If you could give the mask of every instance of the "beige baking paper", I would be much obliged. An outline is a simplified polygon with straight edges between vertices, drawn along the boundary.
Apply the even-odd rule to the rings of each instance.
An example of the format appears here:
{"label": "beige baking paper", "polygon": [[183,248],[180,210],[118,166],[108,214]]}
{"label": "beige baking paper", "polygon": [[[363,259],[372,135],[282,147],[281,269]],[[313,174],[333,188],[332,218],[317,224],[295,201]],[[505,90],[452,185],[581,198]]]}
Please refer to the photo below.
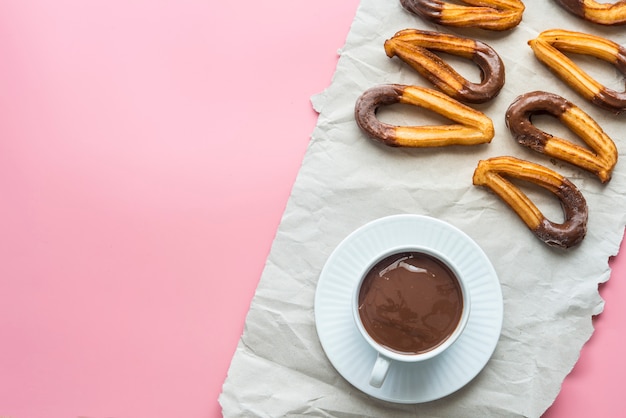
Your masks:
{"label": "beige baking paper", "polygon": [[[496,33],[473,29],[456,29],[433,25],[403,10],[398,1],[362,0],[340,56],[331,86],[312,100],[319,118],[256,292],[220,398],[225,417],[273,417],[296,416],[339,417],[484,417],[538,417],[554,402],[563,381],[578,360],[580,349],[593,333],[592,316],[601,312],[604,304],[598,293],[598,284],[610,278],[609,257],[617,253],[626,222],[626,140],[623,136],[624,117],[600,109],[583,100],[539,63],[526,43],[544,30],[554,28],[584,31],[626,43],[626,32],[621,28],[598,27],[568,14],[553,1],[528,1],[522,23],[511,31]],[[313,305],[318,276],[329,254],[349,233],[373,219],[399,213],[424,214],[442,219],[465,231],[484,249],[499,275],[504,301],[504,324],[495,353],[480,374],[461,390],[435,402],[413,405],[389,404],[361,393],[341,377],[327,359],[317,337]],[[365,137],[355,124],[353,113],[356,99],[365,89],[385,82],[431,86],[399,59],[386,57],[382,43],[396,32],[409,27],[446,32],[482,40],[497,50],[506,65],[506,84],[498,97],[486,104],[475,106],[493,119],[497,135],[489,145],[421,150],[386,147]],[[581,189],[589,205],[588,235],[580,246],[568,251],[551,249],[534,237],[519,219],[492,193],[472,185],[472,174],[480,159],[510,155],[544,164],[568,176]],[[615,141],[621,154],[611,182],[603,185],[592,175],[532,152],[514,142],[503,120],[506,109],[517,96],[535,90],[551,91],[569,99],[594,118]],[[608,86],[621,92],[624,87],[623,77],[610,65],[596,59],[581,57],[576,62]],[[551,219],[562,217],[557,201],[538,192],[533,198]],[[394,122],[414,123],[415,116],[399,108],[383,116]],[[546,117],[539,126],[572,139],[572,135]],[[454,66],[477,81],[478,71],[456,59]]]}

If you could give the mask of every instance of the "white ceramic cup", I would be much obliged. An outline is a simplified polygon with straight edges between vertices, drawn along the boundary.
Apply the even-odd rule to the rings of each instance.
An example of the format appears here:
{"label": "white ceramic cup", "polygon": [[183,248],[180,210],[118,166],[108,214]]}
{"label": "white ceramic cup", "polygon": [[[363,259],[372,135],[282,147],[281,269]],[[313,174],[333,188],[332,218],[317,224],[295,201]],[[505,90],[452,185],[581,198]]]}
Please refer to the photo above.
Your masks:
{"label": "white ceramic cup", "polygon": [[[354,289],[352,297],[352,307],[354,320],[361,335],[378,354],[370,375],[370,385],[377,388],[381,387],[393,362],[408,363],[413,363],[427,360],[439,355],[449,348],[461,335],[468,321],[471,304],[469,291],[459,270],[451,260],[443,254],[430,248],[417,246],[403,246],[388,249],[372,259],[360,273],[360,279]],[[361,320],[359,312],[359,294],[361,286],[368,272],[378,263],[388,256],[404,252],[415,252],[425,254],[435,258],[448,267],[457,279],[461,290],[463,305],[461,316],[456,327],[449,337],[439,344],[427,351],[415,354],[411,353],[403,353],[392,350],[380,344],[369,335]]]}

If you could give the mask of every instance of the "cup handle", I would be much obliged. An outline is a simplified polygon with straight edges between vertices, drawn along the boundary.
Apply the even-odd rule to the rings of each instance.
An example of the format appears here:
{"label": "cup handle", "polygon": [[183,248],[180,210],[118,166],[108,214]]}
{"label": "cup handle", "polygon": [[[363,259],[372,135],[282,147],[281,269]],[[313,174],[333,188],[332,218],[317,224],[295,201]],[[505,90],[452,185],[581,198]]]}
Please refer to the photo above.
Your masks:
{"label": "cup handle", "polygon": [[371,373],[370,378],[370,385],[377,388],[381,387],[387,375],[389,368],[391,364],[391,360],[384,356],[380,354],[378,354]]}

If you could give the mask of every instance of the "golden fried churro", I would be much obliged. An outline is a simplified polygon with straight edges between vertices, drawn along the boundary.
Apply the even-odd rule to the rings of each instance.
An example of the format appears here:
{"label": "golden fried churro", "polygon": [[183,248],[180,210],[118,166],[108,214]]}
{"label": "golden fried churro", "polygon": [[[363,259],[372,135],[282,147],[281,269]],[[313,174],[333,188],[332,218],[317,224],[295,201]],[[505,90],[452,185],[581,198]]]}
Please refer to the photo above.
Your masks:
{"label": "golden fried churro", "polygon": [[[504,156],[479,161],[473,176],[473,185],[484,186],[490,189],[506,203],[522,220],[538,239],[550,246],[562,248],[570,248],[580,243],[586,234],[588,214],[586,200],[577,187],[566,178],[554,171],[541,165],[512,157]],[[563,223],[556,223],[548,220],[532,201],[516,186],[505,177],[510,177],[533,183],[551,192],[560,200],[565,219]]]}
{"label": "golden fried churro", "polygon": [[[472,103],[482,103],[490,100],[498,94],[504,84],[505,76],[504,64],[494,49],[482,42],[468,38],[436,32],[413,29],[406,29],[398,32],[384,44],[386,54],[391,58],[395,56],[402,60],[437,87],[450,96],[460,101]],[[437,55],[431,51],[443,52],[469,59],[478,65],[482,73],[481,83],[472,83],[463,77]]]}
{"label": "golden fried churro", "polygon": [[[590,172],[598,176],[602,183],[609,181],[614,167],[618,158],[618,153],[615,143],[603,130],[593,118],[571,102],[556,94],[539,91],[535,91],[520,96],[511,104],[506,113],[506,124],[517,142],[536,151],[572,164]],[[532,124],[532,115],[547,114],[558,119],[589,146],[591,151],[570,141],[554,136],[539,129]]]}
{"label": "golden fried churro", "polygon": [[[355,105],[355,116],[358,126],[371,137],[389,146],[408,147],[436,147],[452,145],[472,145],[490,142],[494,135],[493,121],[484,114],[465,105],[438,91],[421,87],[395,84],[377,86],[369,89],[360,96]],[[412,105],[433,111],[457,123],[455,124],[431,126],[397,126],[381,122],[376,115],[378,107],[399,103]]]}
{"label": "golden fried churro", "polygon": [[626,92],[618,92],[604,86],[581,69],[563,53],[573,53],[591,56],[608,62],[614,65],[622,74],[626,75],[626,49],[613,41],[595,35],[558,29],[543,31],[538,37],[528,42],[536,57],[561,79],[585,98],[595,104],[605,109],[618,113],[626,109]]}
{"label": "golden fried churro", "polygon": [[525,7],[522,1],[518,0],[462,0],[466,5],[438,0],[400,0],[401,6],[408,11],[437,24],[455,27],[474,27],[488,30],[501,31],[510,29],[518,25],[521,21]]}
{"label": "golden fried churro", "polygon": [[626,23],[626,0],[621,0],[614,3],[605,2],[601,3],[594,0],[556,0],[563,8],[575,15],[593,23],[604,25],[620,25]]}

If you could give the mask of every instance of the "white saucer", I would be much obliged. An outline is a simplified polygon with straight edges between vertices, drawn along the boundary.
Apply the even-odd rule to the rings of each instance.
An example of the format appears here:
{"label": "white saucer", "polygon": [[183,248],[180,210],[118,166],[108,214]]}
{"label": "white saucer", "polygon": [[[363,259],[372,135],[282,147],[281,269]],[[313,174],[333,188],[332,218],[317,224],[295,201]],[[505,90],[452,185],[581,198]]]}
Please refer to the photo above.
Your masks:
{"label": "white saucer", "polygon": [[[441,398],[458,390],[468,383],[484,368],[494,351],[500,335],[503,318],[503,302],[499,280],[491,263],[480,247],[466,234],[453,226],[440,220],[420,215],[395,215],[375,220],[356,230],[343,240],[329,257],[321,273],[316,291],[314,308],[318,336],[328,358],[337,371],[351,384],[368,395],[382,400],[399,403],[421,403]],[[359,332],[354,322],[351,308],[353,288],[359,280],[358,273],[375,256],[385,249],[404,245],[416,245],[429,246],[451,258],[467,281],[472,303],[470,316],[463,334],[447,351],[435,358],[418,363],[401,364],[394,362],[382,387],[376,388],[369,385],[370,373],[377,355],[375,350],[368,345]]]}

